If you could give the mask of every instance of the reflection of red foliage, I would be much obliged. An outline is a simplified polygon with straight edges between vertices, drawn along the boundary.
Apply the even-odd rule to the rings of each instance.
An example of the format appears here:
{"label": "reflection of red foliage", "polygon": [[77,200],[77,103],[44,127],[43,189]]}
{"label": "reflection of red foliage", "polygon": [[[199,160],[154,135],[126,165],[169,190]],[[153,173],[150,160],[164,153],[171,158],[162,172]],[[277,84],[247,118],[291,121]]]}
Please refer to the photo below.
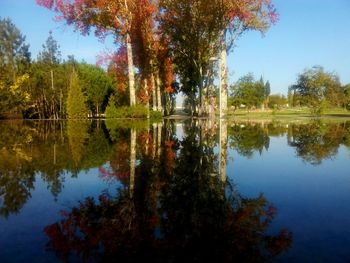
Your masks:
{"label": "reflection of red foliage", "polygon": [[50,245],[56,250],[56,254],[60,256],[62,259],[67,260],[70,252],[72,248],[71,247],[70,243],[68,241],[69,238],[58,223],[56,223],[45,227],[44,231],[46,234],[50,239]]}
{"label": "reflection of red foliage", "polygon": [[170,174],[172,171],[174,167],[175,163],[175,159],[176,155],[174,150],[173,147],[175,146],[175,142],[171,140],[166,140],[164,144],[165,144],[166,160],[166,170],[167,174]]}
{"label": "reflection of red foliage", "polygon": [[[141,131],[138,137],[138,145],[139,145],[144,148],[143,149],[142,152],[143,152],[147,155],[149,154],[152,149],[152,144],[153,146],[152,140],[152,136],[150,132],[148,131]],[[147,152],[146,153],[146,148],[149,151]]]}
{"label": "reflection of red foliage", "polygon": [[103,180],[108,181],[118,180],[125,184],[129,183],[130,169],[129,159],[130,155],[129,146],[127,142],[121,142],[116,144],[116,156],[114,159],[110,161],[110,166],[107,168],[103,166],[99,167],[99,172],[100,176]]}

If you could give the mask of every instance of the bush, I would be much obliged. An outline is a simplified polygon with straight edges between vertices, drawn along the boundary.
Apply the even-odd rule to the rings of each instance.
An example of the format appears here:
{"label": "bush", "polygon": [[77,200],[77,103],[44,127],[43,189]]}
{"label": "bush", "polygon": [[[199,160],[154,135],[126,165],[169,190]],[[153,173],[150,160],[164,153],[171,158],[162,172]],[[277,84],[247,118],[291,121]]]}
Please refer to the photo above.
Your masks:
{"label": "bush", "polygon": [[117,107],[113,104],[109,104],[111,105],[108,105],[105,112],[106,118],[147,118],[148,110],[144,105],[127,106]]}
{"label": "bush", "polygon": [[150,118],[153,120],[161,120],[163,116],[161,112],[157,111],[150,111]]}

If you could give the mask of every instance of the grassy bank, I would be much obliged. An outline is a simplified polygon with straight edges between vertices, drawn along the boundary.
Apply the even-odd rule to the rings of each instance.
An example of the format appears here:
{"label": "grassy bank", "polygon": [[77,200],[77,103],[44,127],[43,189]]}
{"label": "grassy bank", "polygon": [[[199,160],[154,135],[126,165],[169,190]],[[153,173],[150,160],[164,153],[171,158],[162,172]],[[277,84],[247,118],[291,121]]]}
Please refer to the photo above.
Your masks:
{"label": "grassy bank", "polygon": [[288,119],[303,118],[350,118],[350,111],[340,108],[335,108],[325,109],[321,115],[313,115],[310,110],[311,109],[305,108],[289,108],[291,109],[271,110],[257,110],[251,111],[243,110],[229,111],[227,117],[230,118],[254,118],[259,119],[284,118]]}

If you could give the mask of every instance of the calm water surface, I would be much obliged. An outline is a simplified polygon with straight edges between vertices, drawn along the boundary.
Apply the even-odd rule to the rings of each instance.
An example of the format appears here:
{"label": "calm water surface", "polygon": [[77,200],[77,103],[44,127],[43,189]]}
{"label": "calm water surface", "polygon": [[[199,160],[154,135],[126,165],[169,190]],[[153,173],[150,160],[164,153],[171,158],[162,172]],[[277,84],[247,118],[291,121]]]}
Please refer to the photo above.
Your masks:
{"label": "calm water surface", "polygon": [[350,175],[349,171],[350,151],[350,122],[329,121],[231,121],[191,121],[181,122],[165,121],[161,123],[107,121],[73,122],[32,121],[0,122],[0,262],[132,262],[146,259],[151,262],[201,262],[209,260],[219,262],[350,262]]}

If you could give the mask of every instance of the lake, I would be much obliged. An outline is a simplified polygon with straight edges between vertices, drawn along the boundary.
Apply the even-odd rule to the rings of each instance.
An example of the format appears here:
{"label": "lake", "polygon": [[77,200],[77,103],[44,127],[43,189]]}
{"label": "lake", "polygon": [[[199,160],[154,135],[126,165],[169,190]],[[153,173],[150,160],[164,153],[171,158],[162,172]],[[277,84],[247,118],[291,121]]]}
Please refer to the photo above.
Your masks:
{"label": "lake", "polygon": [[322,120],[267,121],[209,120],[164,121],[160,123],[128,120],[88,121],[0,121],[0,262],[134,262],[138,260],[157,262],[258,262],[350,262],[350,175],[349,171],[350,151],[350,121]]}

